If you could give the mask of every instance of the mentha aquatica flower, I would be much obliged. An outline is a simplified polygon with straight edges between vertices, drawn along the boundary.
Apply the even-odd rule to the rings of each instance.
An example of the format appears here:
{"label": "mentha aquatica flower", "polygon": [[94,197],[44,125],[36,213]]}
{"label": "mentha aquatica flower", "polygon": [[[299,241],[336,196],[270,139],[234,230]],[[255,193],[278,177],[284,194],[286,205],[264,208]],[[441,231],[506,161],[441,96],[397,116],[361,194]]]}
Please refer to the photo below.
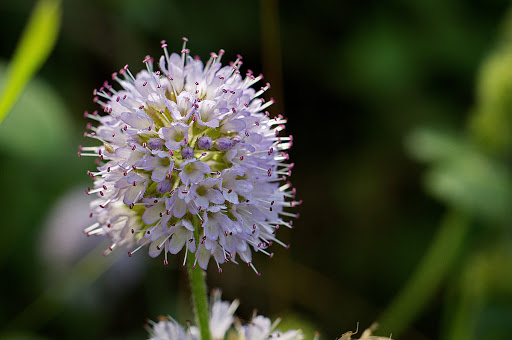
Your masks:
{"label": "mentha aquatica flower", "polygon": [[[213,301],[210,306],[209,317],[209,327],[212,340],[221,340],[225,339],[240,340],[269,340],[273,339],[288,340],[302,340],[304,336],[301,330],[290,330],[285,333],[275,329],[279,323],[279,319],[272,323],[270,319],[261,315],[254,315],[251,321],[246,324],[243,324],[235,319],[234,313],[239,305],[238,299],[231,303],[220,300],[220,292],[217,291],[213,297]],[[198,328],[192,325],[184,328],[170,317],[164,318],[157,322],[150,321],[148,325],[148,330],[151,336],[149,340],[201,340],[201,336]]]}
{"label": "mentha aquatica flower", "polygon": [[150,256],[157,257],[163,250],[167,264],[167,253],[176,254],[184,249],[186,262],[188,252],[195,253],[195,263],[205,270],[212,256],[218,265],[228,261],[236,262],[236,255],[252,267],[252,249],[273,256],[267,249],[274,242],[286,246],[274,236],[280,226],[291,227],[293,218],[298,216],[289,209],[300,203],[294,200],[295,190],[287,180],[294,163],[289,164],[287,151],[292,143],[292,136],[280,136],[286,121],[281,115],[272,118],[266,110],[274,101],[265,102],[260,96],[269,88],[269,84],[256,91],[252,86],[263,78],[248,71],[245,77],[240,76],[241,56],[227,66],[221,66],[222,51],[212,54],[205,66],[199,58],[190,57],[185,38],[181,55],[168,53],[166,43],[162,42],[164,54],[159,61],[160,71],[155,71],[152,58],[148,56],[143,61],[147,68],[134,76],[126,66],[111,77],[122,88],[117,90],[106,81],[99,90],[94,91],[94,101],[102,106],[103,111],[84,114],[96,124],[89,123],[85,135],[101,142],[100,146],[80,147],[79,156],[98,156],[98,171],[88,172],[94,180],[94,188],[85,191],[98,197],[92,204],[91,216],[97,221],[84,231],[89,235],[108,235],[113,241],[106,253],[121,245],[135,246],[129,256],[147,244]]}

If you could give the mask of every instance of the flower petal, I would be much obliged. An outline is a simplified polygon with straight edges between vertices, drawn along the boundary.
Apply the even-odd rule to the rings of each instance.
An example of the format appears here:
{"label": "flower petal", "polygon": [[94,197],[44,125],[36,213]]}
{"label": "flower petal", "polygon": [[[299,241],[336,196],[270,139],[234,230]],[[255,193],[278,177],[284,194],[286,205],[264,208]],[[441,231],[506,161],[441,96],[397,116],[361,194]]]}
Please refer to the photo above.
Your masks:
{"label": "flower petal", "polygon": [[167,235],[163,235],[156,240],[152,242],[151,243],[149,247],[149,255],[154,258],[159,256],[162,251],[162,250],[164,247],[164,245],[160,246],[165,240],[168,236]]}
{"label": "flower petal", "polygon": [[147,208],[142,217],[143,222],[148,225],[151,225],[155,223],[161,218],[160,214],[165,211],[165,209],[163,203],[164,202],[160,203],[160,202],[156,204],[148,208]]}
{"label": "flower petal", "polygon": [[210,250],[206,249],[204,245],[202,243],[199,247],[199,248],[196,253],[198,262],[201,268],[205,270],[207,269],[211,254]]}
{"label": "flower petal", "polygon": [[178,228],[177,228],[172,237],[169,243],[169,252],[173,254],[176,254],[181,251],[181,250],[185,244],[188,240],[190,232],[187,229],[180,227]]}

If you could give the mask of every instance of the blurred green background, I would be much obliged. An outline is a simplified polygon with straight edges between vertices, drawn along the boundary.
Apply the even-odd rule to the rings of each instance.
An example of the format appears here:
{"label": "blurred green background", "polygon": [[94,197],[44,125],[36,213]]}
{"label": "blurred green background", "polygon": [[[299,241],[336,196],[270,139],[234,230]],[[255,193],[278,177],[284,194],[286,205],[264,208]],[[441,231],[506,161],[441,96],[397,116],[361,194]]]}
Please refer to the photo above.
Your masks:
{"label": "blurred green background", "polygon": [[[284,318],[280,328],[302,327],[308,336],[319,330],[322,339],[333,339],[350,330],[366,328],[375,321],[382,321],[381,335],[407,340],[450,339],[509,339],[512,333],[512,18],[508,1],[403,1],[238,1],[194,2],[163,0],[65,0],[62,4],[62,20],[56,48],[0,126],[0,178],[2,217],[0,332],[0,339],[144,339],[146,320],[169,314],[181,322],[192,319],[182,255],[172,258],[168,267],[140,252],[129,260],[123,249],[106,258],[101,255],[107,240],[86,237],[80,230],[87,225],[87,198],[83,192],[91,182],[85,171],[94,167],[93,161],[76,157],[77,145],[94,143],[82,137],[85,124],[83,110],[94,110],[92,91],[127,63],[134,73],[146,55],[160,56],[160,40],[166,39],[171,51],[181,50],[181,37],[187,36],[191,53],[206,59],[211,51],[226,50],[227,61],[243,54],[244,65],[273,84],[267,96],[278,99],[271,112],[288,117],[287,132],[295,136],[290,158],[296,164],[292,180],[303,203],[294,230],[280,230],[280,238],[293,246],[288,251],[274,246],[274,259],[256,255],[254,262],[263,275],[257,278],[249,267],[226,264],[221,275],[212,267],[208,274],[208,286],[222,288],[224,299],[241,299],[238,315],[249,320],[254,308],[264,315]],[[0,82],[36,1],[0,1]]]}

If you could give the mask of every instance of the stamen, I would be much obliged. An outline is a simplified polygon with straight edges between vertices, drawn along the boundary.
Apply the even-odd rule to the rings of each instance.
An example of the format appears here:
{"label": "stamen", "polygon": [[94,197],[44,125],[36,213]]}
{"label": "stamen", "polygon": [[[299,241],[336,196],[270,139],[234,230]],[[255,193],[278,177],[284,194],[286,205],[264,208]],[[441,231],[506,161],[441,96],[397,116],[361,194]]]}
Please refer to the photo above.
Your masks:
{"label": "stamen", "polygon": [[130,257],[136,252],[144,246],[145,245],[141,245],[134,250],[130,252],[129,250],[128,255]]}

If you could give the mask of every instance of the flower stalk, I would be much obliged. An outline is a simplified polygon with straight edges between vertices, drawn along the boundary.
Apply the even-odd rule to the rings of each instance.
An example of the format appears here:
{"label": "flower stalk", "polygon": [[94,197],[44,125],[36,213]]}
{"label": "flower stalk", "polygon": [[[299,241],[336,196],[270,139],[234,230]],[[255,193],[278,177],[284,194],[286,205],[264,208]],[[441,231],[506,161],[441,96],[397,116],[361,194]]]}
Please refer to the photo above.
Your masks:
{"label": "flower stalk", "polygon": [[[199,328],[201,336],[201,340],[211,340],[209,324],[209,313],[206,284],[206,272],[200,268],[196,268],[195,263],[195,258],[191,256],[187,260],[187,266],[189,279],[190,283],[193,307],[196,323]],[[198,239],[196,235],[196,240]]]}

